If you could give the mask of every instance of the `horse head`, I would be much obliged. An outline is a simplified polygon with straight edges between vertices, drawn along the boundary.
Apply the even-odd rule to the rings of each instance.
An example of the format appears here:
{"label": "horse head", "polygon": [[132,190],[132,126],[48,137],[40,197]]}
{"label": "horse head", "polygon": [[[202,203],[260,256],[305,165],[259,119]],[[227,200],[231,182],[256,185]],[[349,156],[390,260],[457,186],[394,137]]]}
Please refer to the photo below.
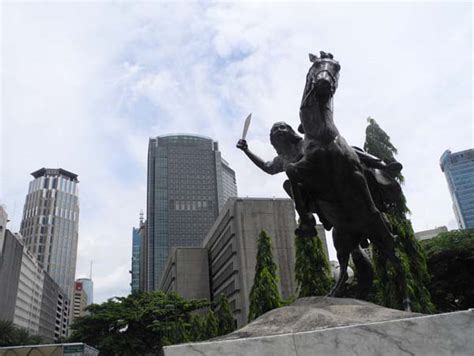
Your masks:
{"label": "horse head", "polygon": [[306,79],[306,83],[302,101],[301,107],[311,105],[314,99],[328,99],[332,97],[337,89],[340,69],[340,64],[334,59],[332,54],[321,51],[319,57],[309,53],[309,60],[313,63],[308,72]]}

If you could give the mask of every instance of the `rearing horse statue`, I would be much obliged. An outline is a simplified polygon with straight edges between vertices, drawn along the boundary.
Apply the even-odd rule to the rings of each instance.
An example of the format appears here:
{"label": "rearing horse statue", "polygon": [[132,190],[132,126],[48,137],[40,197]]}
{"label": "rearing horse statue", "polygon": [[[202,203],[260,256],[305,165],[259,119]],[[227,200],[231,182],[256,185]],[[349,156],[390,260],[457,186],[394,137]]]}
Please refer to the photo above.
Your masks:
{"label": "rearing horse statue", "polygon": [[384,217],[375,204],[365,177],[363,167],[357,154],[341,135],[334,123],[332,98],[337,88],[340,66],[330,53],[320,52],[320,57],[310,55],[310,61],[313,63],[307,75],[300,111],[301,129],[304,133],[304,146],[302,159],[288,166],[286,172],[289,178],[296,209],[301,221],[295,233],[301,237],[316,236],[315,221],[308,203],[308,198],[302,195],[309,193],[317,206],[317,214],[333,226],[333,239],[341,271],[337,280],[329,295],[334,296],[347,278],[347,270],[350,254],[359,251],[359,245],[368,239],[391,261],[397,271],[397,282],[404,298],[403,303],[405,310],[410,310],[410,302],[407,291],[407,286],[401,263],[395,252],[395,237],[391,232]]}

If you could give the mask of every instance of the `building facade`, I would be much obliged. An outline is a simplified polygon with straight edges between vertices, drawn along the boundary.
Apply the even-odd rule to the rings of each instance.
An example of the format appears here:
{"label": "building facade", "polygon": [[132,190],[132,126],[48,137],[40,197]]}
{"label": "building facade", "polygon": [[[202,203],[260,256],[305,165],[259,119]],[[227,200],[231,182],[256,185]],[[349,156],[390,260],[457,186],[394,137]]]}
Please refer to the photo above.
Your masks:
{"label": "building facade", "polygon": [[49,342],[56,341],[60,338],[66,338],[69,322],[69,316],[70,310],[69,301],[65,293],[60,288],[58,284],[45,272],[41,308],[39,330],[39,334],[44,340]]}
{"label": "building facade", "polygon": [[93,304],[93,283],[92,278],[80,278],[76,279],[76,282],[80,282],[84,291],[86,298],[87,301],[86,304],[87,305]]}
{"label": "building facade", "polygon": [[141,213],[140,216],[139,228],[132,228],[132,249],[131,268],[130,272],[131,276],[131,282],[130,284],[132,293],[135,293],[141,290],[140,285],[141,261],[140,257],[141,253],[141,250],[144,238],[143,234],[145,228],[143,218],[143,213]]}
{"label": "building facade", "polygon": [[16,236],[8,230],[6,230],[6,219],[3,225],[3,233],[0,239],[0,320],[13,321],[14,317],[19,280],[23,253],[23,246]]}
{"label": "building facade", "polygon": [[140,236],[140,241],[139,264],[139,282],[138,280],[139,291],[147,291],[147,258],[146,260],[148,243],[147,236],[147,222],[145,221],[140,227],[138,232]]}
{"label": "building facade", "polygon": [[278,268],[279,290],[283,298],[288,298],[296,293],[296,285],[294,271],[295,252],[294,247],[294,231],[296,227],[296,220],[293,202],[289,199],[230,198],[227,202],[203,242],[203,246],[208,250],[209,256],[210,282],[211,297],[216,300],[222,293],[228,297],[232,312],[239,327],[247,323],[249,308],[249,296],[253,283],[256,264],[257,240],[260,233],[263,229],[272,240],[273,256]]}
{"label": "building facade", "polygon": [[76,280],[75,284],[74,293],[74,297],[72,307],[72,320],[73,320],[78,317],[84,316],[85,314],[85,309],[87,305],[87,295],[84,288],[83,283],[80,281]]}
{"label": "building facade", "polygon": [[453,203],[453,208],[458,225],[460,229],[474,228],[474,148],[462,151],[453,153],[449,150],[445,151],[441,157],[440,162],[441,169],[444,173],[446,178]]}
{"label": "building facade", "polygon": [[199,247],[203,238],[217,217],[219,210],[230,196],[237,196],[237,191],[234,172],[222,158],[218,148],[218,143],[209,138],[196,135],[167,135],[150,138],[148,154],[147,201],[146,266],[146,290],[157,290],[169,254],[172,247],[176,246]]}
{"label": "building facade", "polygon": [[17,296],[13,323],[16,325],[25,329],[32,334],[37,335],[39,332],[40,316],[41,311],[45,272],[36,258],[25,246],[23,252]]}
{"label": "building facade", "polygon": [[200,247],[174,247],[170,254],[160,284],[159,289],[165,292],[176,292],[182,297],[188,299],[210,299],[209,271],[208,256],[208,252],[206,248]]}
{"label": "building facade", "polygon": [[24,245],[22,235],[10,232],[6,227],[7,218],[2,220],[2,216],[6,216],[4,209],[0,206],[0,224],[4,234],[0,235],[0,320],[12,321],[16,326],[24,329],[32,334],[41,336],[45,341],[54,342],[60,337],[66,337],[69,313],[69,301],[67,296],[43,268],[41,264],[30,250]]}
{"label": "building facade", "polygon": [[79,203],[78,198],[78,182],[77,175],[62,169],[49,169],[43,168],[32,173],[34,180],[30,182],[29,189],[24,208],[20,231],[29,250],[35,255],[46,271],[71,298],[73,289],[75,276],[78,238]]}

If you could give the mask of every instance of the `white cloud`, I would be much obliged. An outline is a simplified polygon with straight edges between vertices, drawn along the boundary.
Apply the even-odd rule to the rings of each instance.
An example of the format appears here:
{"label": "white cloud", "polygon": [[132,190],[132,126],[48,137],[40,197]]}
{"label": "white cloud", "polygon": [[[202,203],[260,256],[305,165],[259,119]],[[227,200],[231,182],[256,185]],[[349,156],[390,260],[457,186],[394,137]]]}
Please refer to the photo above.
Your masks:
{"label": "white cloud", "polygon": [[447,147],[456,150],[474,147],[472,113],[472,36],[470,4],[279,3],[225,3],[208,5],[193,3],[148,3],[125,3],[9,3],[2,6],[2,154],[0,196],[8,205],[13,227],[18,228],[30,172],[44,166],[61,166],[80,174],[81,207],[78,275],[88,275],[89,260],[93,259],[97,301],[128,291],[132,226],[137,224],[138,211],[146,206],[146,152],[149,137],[172,132],[191,132],[207,135],[219,141],[223,155],[237,172],[239,193],[243,196],[286,196],[281,187],[284,176],[269,176],[260,171],[235,147],[246,115],[252,111],[253,119],[248,137],[252,150],[268,160],[275,155],[269,144],[268,133],[273,122],[284,120],[297,127],[298,110],[309,60],[306,53],[329,49],[342,64],[340,86],[335,98],[335,120],[341,132],[351,144],[362,146],[367,115],[373,116],[388,133],[399,150],[407,182],[405,189],[416,230],[452,223],[453,215],[446,183],[438,165],[439,156]]}

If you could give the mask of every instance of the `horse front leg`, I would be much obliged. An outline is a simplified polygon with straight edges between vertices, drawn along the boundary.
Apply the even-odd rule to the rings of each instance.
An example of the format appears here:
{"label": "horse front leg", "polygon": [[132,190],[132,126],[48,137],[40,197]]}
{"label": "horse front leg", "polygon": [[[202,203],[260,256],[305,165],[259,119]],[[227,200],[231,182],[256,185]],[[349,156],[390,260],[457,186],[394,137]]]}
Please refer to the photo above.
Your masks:
{"label": "horse front leg", "polygon": [[286,173],[289,179],[290,186],[291,190],[291,195],[293,199],[295,204],[295,208],[299,216],[299,224],[294,233],[299,237],[312,237],[317,236],[317,232],[315,227],[316,223],[313,215],[308,206],[307,198],[303,197],[302,180],[301,175],[298,168],[295,164],[291,164],[286,168]]}
{"label": "horse front leg", "polygon": [[335,227],[333,230],[333,239],[334,245],[336,249],[338,262],[339,262],[340,272],[337,280],[335,284],[330,291],[327,296],[332,297],[337,297],[339,291],[344,284],[348,280],[348,275],[347,271],[351,249],[349,246],[348,241],[344,241],[345,239],[344,234],[341,234]]}

